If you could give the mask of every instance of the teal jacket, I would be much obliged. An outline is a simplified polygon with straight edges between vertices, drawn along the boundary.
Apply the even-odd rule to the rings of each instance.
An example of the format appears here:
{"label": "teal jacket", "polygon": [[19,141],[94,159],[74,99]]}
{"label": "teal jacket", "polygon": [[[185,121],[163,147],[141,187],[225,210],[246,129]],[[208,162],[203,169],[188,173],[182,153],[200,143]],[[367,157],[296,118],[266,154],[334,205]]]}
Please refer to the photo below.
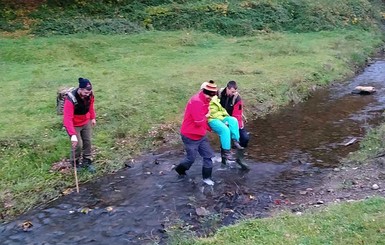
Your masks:
{"label": "teal jacket", "polygon": [[210,115],[208,118],[208,122],[212,121],[214,119],[218,119],[222,121],[225,117],[229,116],[225,108],[224,109],[220,103],[220,98],[219,100],[218,96],[213,96],[211,100],[209,105],[209,109]]}

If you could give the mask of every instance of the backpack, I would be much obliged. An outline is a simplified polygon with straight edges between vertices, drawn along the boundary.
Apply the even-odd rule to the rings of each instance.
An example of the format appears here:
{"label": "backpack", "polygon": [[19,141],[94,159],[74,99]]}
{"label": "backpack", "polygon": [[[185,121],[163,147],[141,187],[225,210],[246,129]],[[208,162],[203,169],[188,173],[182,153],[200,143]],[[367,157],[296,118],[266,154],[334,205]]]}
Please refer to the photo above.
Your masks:
{"label": "backpack", "polygon": [[73,101],[75,105],[77,105],[77,101],[76,97],[71,93],[77,88],[73,87],[65,87],[58,89],[57,93],[56,106],[57,115],[63,115],[64,103],[67,96]]}

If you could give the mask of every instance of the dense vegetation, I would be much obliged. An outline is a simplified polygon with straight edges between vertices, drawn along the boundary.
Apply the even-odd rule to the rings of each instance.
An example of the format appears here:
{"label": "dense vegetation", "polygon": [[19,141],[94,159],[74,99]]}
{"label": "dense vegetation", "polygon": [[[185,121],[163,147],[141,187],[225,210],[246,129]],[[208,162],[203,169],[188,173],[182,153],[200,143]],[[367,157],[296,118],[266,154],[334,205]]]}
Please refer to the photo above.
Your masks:
{"label": "dense vegetation", "polygon": [[280,31],[301,32],[328,30],[339,28],[368,28],[381,19],[381,0],[352,0],[348,1],[340,0],[325,0],[321,1],[303,0],[249,0],[241,1],[197,0],[193,1],[181,0],[97,0],[93,1],[79,0],[60,1],[54,0],[16,1],[5,0],[0,5],[0,29],[11,31],[27,28],[37,35],[66,34],[89,32],[105,34],[123,34],[139,32],[145,29],[168,30],[192,29],[236,36],[251,35],[260,32]]}

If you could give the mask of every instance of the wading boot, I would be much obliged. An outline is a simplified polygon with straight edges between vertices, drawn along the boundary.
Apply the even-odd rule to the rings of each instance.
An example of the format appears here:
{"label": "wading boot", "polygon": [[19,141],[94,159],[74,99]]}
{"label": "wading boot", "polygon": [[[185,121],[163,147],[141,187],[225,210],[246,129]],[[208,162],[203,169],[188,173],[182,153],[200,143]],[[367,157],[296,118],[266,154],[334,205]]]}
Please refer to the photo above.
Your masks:
{"label": "wading boot", "polygon": [[186,171],[187,169],[182,165],[180,164],[178,165],[173,169],[180,175],[178,176],[182,178],[186,176]]}
{"label": "wading boot", "polygon": [[244,170],[250,170],[250,168],[244,161],[244,150],[242,149],[238,149],[236,152],[236,161],[239,166],[240,164],[241,169]]}
{"label": "wading boot", "polygon": [[212,168],[208,168],[202,167],[202,172],[203,182],[208,185],[211,186],[215,185],[214,184],[214,182],[211,178],[212,174]]}

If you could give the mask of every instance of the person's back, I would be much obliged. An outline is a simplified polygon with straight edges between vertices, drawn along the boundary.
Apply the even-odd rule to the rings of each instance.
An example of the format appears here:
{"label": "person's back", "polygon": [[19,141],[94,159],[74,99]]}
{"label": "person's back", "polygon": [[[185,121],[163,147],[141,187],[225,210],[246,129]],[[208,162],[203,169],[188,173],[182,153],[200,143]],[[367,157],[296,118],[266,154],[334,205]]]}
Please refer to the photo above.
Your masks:
{"label": "person's back", "polygon": [[181,134],[186,136],[192,139],[197,140],[201,138],[206,134],[208,127],[206,115],[209,110],[209,101],[206,100],[203,93],[199,92],[191,97],[186,106],[182,123],[181,128]]}

